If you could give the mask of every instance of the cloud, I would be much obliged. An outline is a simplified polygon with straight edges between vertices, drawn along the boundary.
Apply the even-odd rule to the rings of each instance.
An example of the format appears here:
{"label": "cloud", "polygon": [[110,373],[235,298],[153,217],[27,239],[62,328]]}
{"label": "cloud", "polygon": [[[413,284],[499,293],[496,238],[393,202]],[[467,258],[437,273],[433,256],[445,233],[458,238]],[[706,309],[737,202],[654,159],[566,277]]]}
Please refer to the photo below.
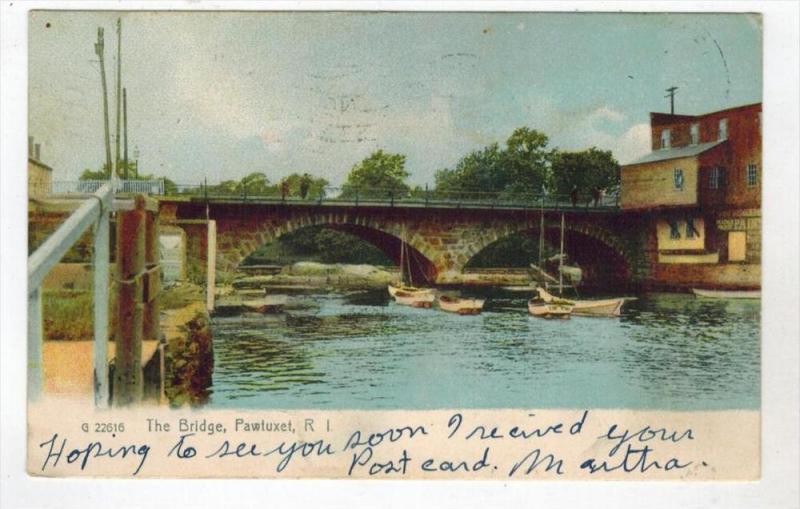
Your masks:
{"label": "cloud", "polygon": [[613,151],[615,156],[621,164],[626,164],[646,154],[651,151],[651,131],[650,126],[646,123],[640,123],[632,126],[621,136],[616,141],[616,149]]}

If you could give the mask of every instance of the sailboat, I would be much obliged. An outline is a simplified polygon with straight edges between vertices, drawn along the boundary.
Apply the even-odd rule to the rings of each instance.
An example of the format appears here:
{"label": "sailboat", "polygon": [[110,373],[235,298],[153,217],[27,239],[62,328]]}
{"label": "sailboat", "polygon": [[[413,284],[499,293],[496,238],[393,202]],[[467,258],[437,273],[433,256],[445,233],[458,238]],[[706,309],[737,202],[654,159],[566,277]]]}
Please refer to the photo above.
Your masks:
{"label": "sailboat", "polygon": [[[561,225],[561,245],[558,257],[559,265],[559,276],[558,280],[548,274],[542,269],[533,265],[543,276],[545,283],[553,282],[558,284],[559,296],[552,295],[543,287],[536,288],[537,296],[534,300],[558,306],[569,306],[571,309],[570,314],[578,316],[603,317],[619,317],[623,306],[626,301],[636,299],[623,297],[607,299],[587,300],[575,300],[563,298],[564,276],[569,274],[564,265],[564,233],[565,223],[564,216],[562,212]],[[541,240],[540,242],[540,261],[542,256]]]}
{"label": "sailboat", "polygon": [[[399,284],[388,284],[388,293],[394,298],[397,303],[414,307],[431,308],[435,299],[435,294],[433,289],[429,288],[422,288],[414,287],[411,273],[410,260],[407,251],[406,243],[401,238],[400,261],[400,280]],[[410,284],[406,284],[405,280],[406,268]]]}
{"label": "sailboat", "polygon": [[576,300],[566,299],[552,295],[543,288],[537,288],[539,298],[546,302],[563,302],[572,306],[572,314],[579,316],[604,317],[619,317],[624,303],[629,300],[635,300],[634,298],[626,297],[606,299],[588,300]]}
{"label": "sailboat", "polygon": [[[573,310],[573,305],[568,301],[561,299],[557,299],[545,300],[540,292],[541,288],[537,288],[537,295],[528,301],[528,310],[530,314],[536,317],[547,318],[570,318]],[[565,220],[563,212],[561,218],[561,235],[559,265],[559,277],[558,282],[560,292],[563,292],[563,275],[564,245],[564,234]],[[544,215],[542,209],[540,223],[539,258],[539,265],[541,265],[543,260],[544,242]],[[551,279],[555,279],[545,273],[543,269],[539,269],[541,273]]]}

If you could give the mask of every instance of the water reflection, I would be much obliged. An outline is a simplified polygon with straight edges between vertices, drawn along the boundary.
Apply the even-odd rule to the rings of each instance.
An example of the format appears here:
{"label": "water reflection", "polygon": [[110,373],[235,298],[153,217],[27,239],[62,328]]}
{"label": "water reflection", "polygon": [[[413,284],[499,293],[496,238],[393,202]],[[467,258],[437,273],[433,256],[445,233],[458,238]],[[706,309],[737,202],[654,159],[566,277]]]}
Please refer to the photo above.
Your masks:
{"label": "water reflection", "polygon": [[313,302],[290,309],[283,317],[214,320],[215,345],[214,406],[258,408],[394,408],[607,407],[679,409],[758,408],[760,383],[759,302],[704,300],[685,295],[660,294],[644,296],[628,304],[621,319],[575,318],[565,321],[540,320],[527,316],[524,295],[493,295],[481,315],[463,317],[433,310],[414,309],[393,304],[385,291],[301,297]]}

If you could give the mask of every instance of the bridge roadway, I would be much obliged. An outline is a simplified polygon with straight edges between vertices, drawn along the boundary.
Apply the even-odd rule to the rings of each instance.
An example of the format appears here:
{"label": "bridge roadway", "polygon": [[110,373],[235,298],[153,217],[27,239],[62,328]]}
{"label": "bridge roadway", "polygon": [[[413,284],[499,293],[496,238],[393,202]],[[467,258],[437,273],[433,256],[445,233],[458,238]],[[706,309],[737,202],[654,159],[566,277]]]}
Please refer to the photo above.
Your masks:
{"label": "bridge roadway", "polygon": [[263,205],[308,208],[328,207],[343,208],[382,208],[405,209],[455,209],[497,211],[532,211],[543,210],[547,212],[563,212],[573,214],[587,213],[598,214],[617,214],[621,209],[613,198],[594,205],[592,202],[573,205],[567,200],[497,200],[404,198],[395,200],[370,198],[360,199],[325,198],[317,199],[302,199],[294,197],[284,199],[280,197],[258,196],[228,196],[220,195],[207,197],[192,195],[175,194],[156,197],[161,202],[174,202],[203,203],[223,205]]}

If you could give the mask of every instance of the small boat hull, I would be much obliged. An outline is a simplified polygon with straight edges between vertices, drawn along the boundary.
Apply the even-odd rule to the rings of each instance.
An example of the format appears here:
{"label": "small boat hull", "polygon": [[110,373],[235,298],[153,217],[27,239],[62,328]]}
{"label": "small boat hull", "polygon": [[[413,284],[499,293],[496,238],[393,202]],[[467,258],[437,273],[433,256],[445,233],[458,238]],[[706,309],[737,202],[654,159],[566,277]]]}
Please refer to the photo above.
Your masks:
{"label": "small boat hull", "polygon": [[460,315],[476,315],[481,313],[485,300],[479,299],[470,299],[450,298],[440,297],[438,301],[439,308],[445,311],[459,314]]}
{"label": "small boat hull", "polygon": [[616,317],[621,316],[621,312],[625,299],[619,298],[617,299],[579,301],[575,301],[573,307],[573,314],[580,316]]}
{"label": "small boat hull", "polygon": [[398,292],[402,292],[407,294],[422,295],[434,295],[434,290],[430,288],[421,288],[398,285],[397,286],[389,284],[388,287],[388,291],[391,297],[395,297]]}
{"label": "small boat hull", "polygon": [[692,290],[695,295],[699,297],[725,299],[761,299],[761,294],[760,290],[744,291],[707,290],[693,288]]}
{"label": "small boat hull", "polygon": [[550,318],[569,319],[572,313],[572,307],[566,304],[544,303],[534,303],[529,301],[528,306],[529,313],[534,317],[545,318]]}
{"label": "small boat hull", "polygon": [[431,308],[435,299],[435,295],[433,293],[423,294],[418,294],[401,291],[397,291],[394,296],[395,302],[399,304],[417,308]]}
{"label": "small boat hull", "polygon": [[[617,317],[621,316],[621,310],[627,298],[615,298],[611,299],[589,300],[576,300],[560,299],[572,306],[572,314],[578,316],[601,317]],[[552,302],[559,298],[552,295],[540,288],[539,295],[545,302]]]}

